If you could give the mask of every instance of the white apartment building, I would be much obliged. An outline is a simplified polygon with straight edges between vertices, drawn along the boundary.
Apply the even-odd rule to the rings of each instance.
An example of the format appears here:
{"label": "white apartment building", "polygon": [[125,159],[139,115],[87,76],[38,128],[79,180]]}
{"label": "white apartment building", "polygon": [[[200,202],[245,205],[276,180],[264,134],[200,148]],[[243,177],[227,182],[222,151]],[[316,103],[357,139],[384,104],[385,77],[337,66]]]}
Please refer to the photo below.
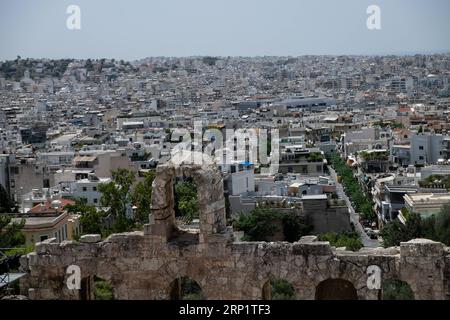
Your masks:
{"label": "white apartment building", "polygon": [[250,192],[254,192],[255,190],[254,168],[252,163],[248,162],[241,162],[229,165],[228,169],[229,175],[226,181],[228,182],[228,190],[230,195],[240,195],[244,193]]}
{"label": "white apartment building", "polygon": [[343,136],[342,145],[342,150],[345,157],[355,153],[362,150],[383,149],[388,149],[391,136],[391,132],[380,132],[380,128],[361,128],[361,130],[350,131],[346,132]]}
{"label": "white apartment building", "polygon": [[443,158],[444,154],[444,138],[448,138],[440,134],[421,133],[423,134],[412,134],[410,140],[411,138],[410,159],[410,164],[415,165],[436,164],[438,160]]}
{"label": "white apartment building", "polygon": [[88,178],[82,179],[75,181],[75,185],[74,198],[82,198],[86,199],[88,205],[100,206],[100,201],[102,194],[98,190],[98,185],[102,183],[107,183],[111,182],[111,178],[98,178],[97,176],[90,174]]}

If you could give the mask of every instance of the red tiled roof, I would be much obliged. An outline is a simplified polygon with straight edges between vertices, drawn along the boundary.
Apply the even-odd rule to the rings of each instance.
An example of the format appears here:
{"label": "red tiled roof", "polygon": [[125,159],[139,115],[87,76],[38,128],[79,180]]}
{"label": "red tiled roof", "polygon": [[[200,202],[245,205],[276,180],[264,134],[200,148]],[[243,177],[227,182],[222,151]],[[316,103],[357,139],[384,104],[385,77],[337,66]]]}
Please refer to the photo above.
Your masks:
{"label": "red tiled roof", "polygon": [[30,209],[28,213],[32,214],[47,213],[54,213],[61,212],[63,211],[65,206],[67,205],[71,205],[75,204],[75,201],[68,199],[60,199],[61,204],[60,205],[58,209],[53,208],[52,205],[51,201],[49,200],[46,201],[43,206],[39,204]]}

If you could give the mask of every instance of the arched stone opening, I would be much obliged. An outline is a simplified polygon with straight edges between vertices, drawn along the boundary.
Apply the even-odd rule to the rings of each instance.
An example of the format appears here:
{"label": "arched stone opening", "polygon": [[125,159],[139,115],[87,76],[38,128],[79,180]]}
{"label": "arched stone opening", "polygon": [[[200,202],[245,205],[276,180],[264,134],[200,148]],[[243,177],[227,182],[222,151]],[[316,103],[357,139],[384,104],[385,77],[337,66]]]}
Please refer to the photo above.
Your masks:
{"label": "arched stone opening", "polygon": [[198,223],[199,215],[199,198],[197,186],[192,177],[186,177],[175,177],[173,186],[174,192],[174,198],[175,230],[170,240],[180,245],[199,244],[199,221]]}
{"label": "arched stone opening", "polygon": [[198,237],[200,242],[204,242],[206,237],[216,234],[220,234],[226,232],[226,227],[225,204],[223,192],[223,181],[220,173],[215,166],[211,165],[206,166],[194,165],[177,165],[168,163],[157,167],[156,177],[153,183],[152,200],[152,219],[146,230],[149,235],[161,238],[165,241],[177,242],[177,239],[182,239],[180,243],[184,243],[183,237],[193,237],[178,228],[175,213],[175,192],[174,188],[176,177],[181,177],[185,180],[196,185],[198,198],[199,235]]}
{"label": "arched stone opening", "polygon": [[174,180],[174,209],[177,220],[183,218],[184,222],[188,223],[195,219],[199,219],[199,197],[198,193],[197,186],[192,177],[176,177]]}
{"label": "arched stone opening", "polygon": [[358,300],[357,292],[353,284],[349,281],[342,279],[328,279],[319,283],[316,288],[315,299],[318,300]]}
{"label": "arched stone opening", "polygon": [[80,289],[80,300],[114,300],[114,294],[112,285],[106,280],[94,275],[95,276],[90,276],[86,277],[81,280]]}
{"label": "arched stone opening", "polygon": [[284,279],[280,279],[272,278],[266,282],[263,286],[262,291],[262,300],[295,300],[296,298],[295,290],[291,283]]}
{"label": "arched stone opening", "polygon": [[82,300],[93,300],[93,280],[92,276],[89,276],[81,279],[79,295],[79,299]]}
{"label": "arched stone opening", "polygon": [[185,276],[180,278],[175,279],[170,285],[170,300],[205,300],[202,290],[199,284],[194,280],[189,277]]}
{"label": "arched stone opening", "polygon": [[382,282],[381,298],[383,300],[414,300],[414,293],[408,283],[404,281],[397,279],[389,279]]}

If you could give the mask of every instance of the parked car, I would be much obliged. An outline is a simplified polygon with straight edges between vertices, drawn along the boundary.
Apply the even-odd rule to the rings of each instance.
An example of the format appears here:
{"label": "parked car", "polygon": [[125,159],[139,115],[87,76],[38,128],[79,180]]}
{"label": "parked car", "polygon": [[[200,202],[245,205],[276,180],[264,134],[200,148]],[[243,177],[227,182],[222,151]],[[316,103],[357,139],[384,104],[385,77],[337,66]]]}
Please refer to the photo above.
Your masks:
{"label": "parked car", "polygon": [[374,230],[371,228],[364,228],[365,233],[366,231],[367,237],[368,235],[370,239],[378,239],[379,230]]}
{"label": "parked car", "polygon": [[372,230],[372,234],[370,236],[371,239],[377,239],[379,238],[380,230]]}

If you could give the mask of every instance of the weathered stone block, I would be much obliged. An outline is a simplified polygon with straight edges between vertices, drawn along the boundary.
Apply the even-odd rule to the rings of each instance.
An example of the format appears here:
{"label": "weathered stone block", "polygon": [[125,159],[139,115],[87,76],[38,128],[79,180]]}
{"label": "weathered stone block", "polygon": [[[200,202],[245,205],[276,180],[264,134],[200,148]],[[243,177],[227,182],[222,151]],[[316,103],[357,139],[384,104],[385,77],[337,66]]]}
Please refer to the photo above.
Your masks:
{"label": "weathered stone block", "polygon": [[327,242],[315,242],[313,243],[294,243],[292,248],[294,256],[295,255],[332,255],[332,250],[330,244]]}
{"label": "weathered stone block", "polygon": [[101,235],[99,234],[88,234],[80,237],[80,242],[85,243],[96,243],[101,241]]}
{"label": "weathered stone block", "polygon": [[402,242],[400,245],[400,251],[401,257],[405,257],[409,256],[413,257],[438,256],[442,256],[444,252],[444,245],[441,243],[426,239],[416,239],[406,242]]}

